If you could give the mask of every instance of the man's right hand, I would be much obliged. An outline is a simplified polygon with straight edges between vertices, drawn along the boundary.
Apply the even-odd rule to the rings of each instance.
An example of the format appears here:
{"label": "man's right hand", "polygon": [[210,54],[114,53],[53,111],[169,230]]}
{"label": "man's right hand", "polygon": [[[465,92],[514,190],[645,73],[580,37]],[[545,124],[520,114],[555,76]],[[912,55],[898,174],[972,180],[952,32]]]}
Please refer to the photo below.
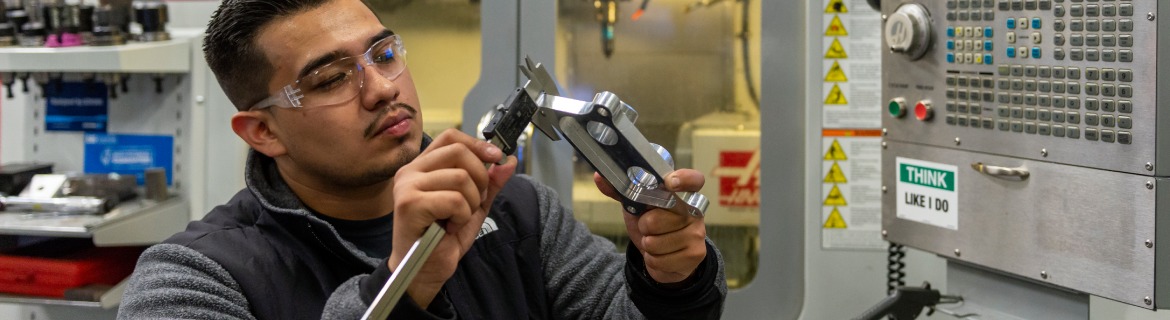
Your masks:
{"label": "man's right hand", "polygon": [[479,232],[495,197],[515,171],[516,161],[510,158],[505,165],[494,165],[489,169],[485,169],[485,163],[496,163],[503,155],[499,149],[487,142],[475,138],[453,129],[449,129],[438,136],[419,156],[396,173],[393,183],[394,206],[393,247],[388,263],[391,270],[396,269],[411,246],[433,222],[443,221],[446,233],[407,289],[407,293],[419,306],[426,308],[447,280],[453,275],[459,261],[470,248]]}

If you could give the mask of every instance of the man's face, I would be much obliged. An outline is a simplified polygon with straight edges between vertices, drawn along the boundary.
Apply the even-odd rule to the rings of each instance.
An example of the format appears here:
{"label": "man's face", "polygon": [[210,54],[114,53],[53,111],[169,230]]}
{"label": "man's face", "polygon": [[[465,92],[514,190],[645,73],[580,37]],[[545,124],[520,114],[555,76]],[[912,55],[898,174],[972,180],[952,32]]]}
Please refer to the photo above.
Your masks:
{"label": "man's face", "polygon": [[[362,88],[356,97],[335,105],[320,106],[310,105],[292,109],[274,108],[268,125],[287,151],[286,157],[278,157],[283,172],[322,186],[364,186],[388,181],[398,169],[418,155],[422,136],[422,116],[412,78],[408,68],[392,82],[371,68],[365,68]],[[268,85],[269,93],[277,92],[313,69],[338,58],[363,54],[371,44],[387,35],[384,27],[373,13],[360,0],[333,0],[317,8],[273,21],[260,31],[257,42],[275,71]]]}

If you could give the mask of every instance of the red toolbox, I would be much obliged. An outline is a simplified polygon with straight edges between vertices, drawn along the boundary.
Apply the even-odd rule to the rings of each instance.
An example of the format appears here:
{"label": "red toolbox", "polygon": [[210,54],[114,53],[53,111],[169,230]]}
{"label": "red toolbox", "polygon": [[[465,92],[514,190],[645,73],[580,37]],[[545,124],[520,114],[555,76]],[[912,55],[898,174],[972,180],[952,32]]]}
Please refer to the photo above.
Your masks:
{"label": "red toolbox", "polygon": [[63,297],[67,289],[94,284],[114,285],[131,274],[139,256],[144,248],[136,247],[119,247],[101,248],[89,247],[87,248],[72,248],[68,250],[21,250],[5,254],[0,253],[0,292],[7,293],[53,297]]}

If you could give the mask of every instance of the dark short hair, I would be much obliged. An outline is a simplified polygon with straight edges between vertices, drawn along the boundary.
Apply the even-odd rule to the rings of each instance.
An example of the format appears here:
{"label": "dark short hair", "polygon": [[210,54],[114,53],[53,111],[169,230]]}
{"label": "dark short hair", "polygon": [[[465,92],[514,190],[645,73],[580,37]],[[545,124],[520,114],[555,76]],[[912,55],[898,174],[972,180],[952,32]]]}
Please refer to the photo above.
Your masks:
{"label": "dark short hair", "polygon": [[253,104],[267,96],[267,85],[274,68],[269,62],[262,49],[257,46],[256,39],[260,30],[273,20],[316,8],[332,0],[225,0],[211,17],[203,44],[203,49],[207,62],[224,92],[238,110],[246,110]]}

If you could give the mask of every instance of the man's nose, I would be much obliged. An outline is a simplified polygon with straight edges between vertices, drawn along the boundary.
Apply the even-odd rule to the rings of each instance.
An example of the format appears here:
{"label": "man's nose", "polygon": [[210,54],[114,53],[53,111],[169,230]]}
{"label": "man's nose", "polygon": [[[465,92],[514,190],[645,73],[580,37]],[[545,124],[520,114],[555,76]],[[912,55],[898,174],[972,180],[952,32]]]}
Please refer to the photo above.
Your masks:
{"label": "man's nose", "polygon": [[362,98],[362,107],[370,110],[374,110],[384,105],[384,102],[391,102],[397,99],[399,92],[399,88],[394,81],[383,76],[379,70],[373,65],[366,64],[361,66],[363,80],[365,84],[360,94]]}

